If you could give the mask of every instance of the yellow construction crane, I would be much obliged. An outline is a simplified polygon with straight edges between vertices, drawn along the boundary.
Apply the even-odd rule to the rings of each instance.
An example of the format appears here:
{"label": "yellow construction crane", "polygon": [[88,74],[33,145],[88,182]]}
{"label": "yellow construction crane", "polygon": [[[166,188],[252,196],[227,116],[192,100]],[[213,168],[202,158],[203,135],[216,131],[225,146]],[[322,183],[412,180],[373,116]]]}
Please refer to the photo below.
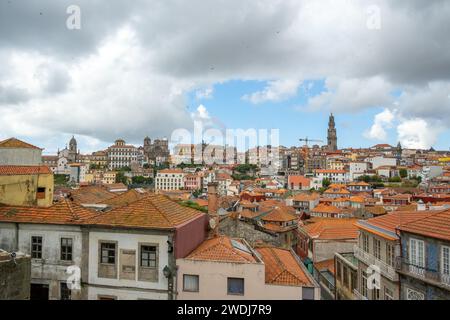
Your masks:
{"label": "yellow construction crane", "polygon": [[309,168],[308,164],[309,152],[309,147],[308,143],[311,142],[323,142],[323,140],[314,139],[310,139],[307,137],[303,139],[299,139],[300,142],[305,142],[305,144],[306,148],[304,149],[305,157],[305,164],[304,168],[305,168],[305,172],[303,173],[307,173],[306,170],[310,169]]}

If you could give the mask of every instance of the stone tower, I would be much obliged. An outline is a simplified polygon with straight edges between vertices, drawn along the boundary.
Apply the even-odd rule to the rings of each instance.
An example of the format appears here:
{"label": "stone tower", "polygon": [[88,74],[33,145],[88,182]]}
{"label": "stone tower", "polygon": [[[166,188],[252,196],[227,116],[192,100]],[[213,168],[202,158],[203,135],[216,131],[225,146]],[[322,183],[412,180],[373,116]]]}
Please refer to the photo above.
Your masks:
{"label": "stone tower", "polygon": [[74,139],[74,135],[69,142],[69,148],[68,157],[70,162],[76,162],[77,160],[78,151],[77,148],[77,142],[75,138]]}
{"label": "stone tower", "polygon": [[335,121],[332,112],[329,118],[328,127],[327,146],[329,151],[336,151],[337,149],[337,135],[335,125]]}

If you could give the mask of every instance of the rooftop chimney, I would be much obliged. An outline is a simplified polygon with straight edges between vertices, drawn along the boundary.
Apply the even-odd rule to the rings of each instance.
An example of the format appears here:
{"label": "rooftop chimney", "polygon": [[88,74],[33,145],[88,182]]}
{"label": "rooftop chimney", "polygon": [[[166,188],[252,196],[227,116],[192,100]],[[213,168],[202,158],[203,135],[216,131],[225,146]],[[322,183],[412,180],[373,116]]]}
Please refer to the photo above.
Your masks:
{"label": "rooftop chimney", "polygon": [[218,234],[219,217],[218,214],[218,191],[217,193],[218,183],[216,182],[210,182],[212,183],[208,183],[208,214],[210,221],[209,225],[211,230],[210,233],[211,236],[217,236]]}

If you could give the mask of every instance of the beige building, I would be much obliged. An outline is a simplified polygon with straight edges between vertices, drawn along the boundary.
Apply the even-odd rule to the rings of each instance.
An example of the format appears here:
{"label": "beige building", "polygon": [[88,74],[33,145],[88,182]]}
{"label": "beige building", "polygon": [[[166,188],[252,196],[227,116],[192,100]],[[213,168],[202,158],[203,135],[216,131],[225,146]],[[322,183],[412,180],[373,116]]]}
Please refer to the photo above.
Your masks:
{"label": "beige building", "polygon": [[307,271],[296,255],[291,250],[272,247],[262,247],[254,249],[243,239],[235,239],[224,236],[217,236],[204,241],[201,245],[185,258],[177,260],[178,272],[178,300],[189,300],[255,300],[259,299],[274,300],[320,300],[320,290],[318,285]]}
{"label": "beige building", "polygon": [[164,170],[160,170],[157,174],[155,180],[155,190],[164,190],[162,191],[177,190],[184,189],[184,178],[186,174],[183,170],[179,169],[166,169]]}
{"label": "beige building", "polygon": [[0,142],[0,165],[13,165],[32,166],[36,166],[42,164],[42,149],[22,141],[15,138],[10,138]]}

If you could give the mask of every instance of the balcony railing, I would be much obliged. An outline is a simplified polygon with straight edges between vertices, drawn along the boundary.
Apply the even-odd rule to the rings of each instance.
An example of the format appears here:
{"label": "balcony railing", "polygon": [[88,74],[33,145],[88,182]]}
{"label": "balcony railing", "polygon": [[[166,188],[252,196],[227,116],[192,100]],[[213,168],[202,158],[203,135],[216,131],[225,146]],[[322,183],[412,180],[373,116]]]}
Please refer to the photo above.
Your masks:
{"label": "balcony railing", "polygon": [[407,258],[399,258],[398,269],[401,272],[417,278],[432,282],[435,284],[442,285],[450,288],[450,275],[441,273],[441,272],[427,268],[426,267],[411,263]]}
{"label": "balcony railing", "polygon": [[355,256],[360,260],[366,264],[370,266],[370,265],[374,265],[380,268],[380,271],[384,276],[392,281],[398,281],[398,275],[395,268],[392,266],[378,259],[374,256],[371,254],[364,251],[360,248],[360,247],[356,246],[354,248]]}
{"label": "balcony railing", "polygon": [[363,295],[356,289],[353,290],[354,295],[357,300],[368,300],[368,298]]}

